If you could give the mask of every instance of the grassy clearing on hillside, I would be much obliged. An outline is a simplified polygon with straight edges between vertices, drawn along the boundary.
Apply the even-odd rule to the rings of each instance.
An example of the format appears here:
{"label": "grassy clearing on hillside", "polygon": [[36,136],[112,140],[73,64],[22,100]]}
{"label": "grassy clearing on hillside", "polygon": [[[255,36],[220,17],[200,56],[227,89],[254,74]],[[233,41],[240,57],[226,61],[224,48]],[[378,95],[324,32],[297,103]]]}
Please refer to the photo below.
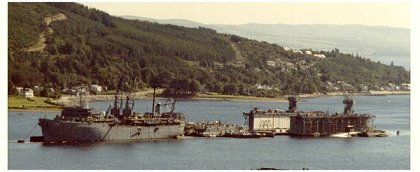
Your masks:
{"label": "grassy clearing on hillside", "polygon": [[53,105],[43,102],[48,98],[44,97],[34,97],[30,99],[30,100],[20,96],[8,96],[8,108],[11,109],[57,109],[61,107]]}

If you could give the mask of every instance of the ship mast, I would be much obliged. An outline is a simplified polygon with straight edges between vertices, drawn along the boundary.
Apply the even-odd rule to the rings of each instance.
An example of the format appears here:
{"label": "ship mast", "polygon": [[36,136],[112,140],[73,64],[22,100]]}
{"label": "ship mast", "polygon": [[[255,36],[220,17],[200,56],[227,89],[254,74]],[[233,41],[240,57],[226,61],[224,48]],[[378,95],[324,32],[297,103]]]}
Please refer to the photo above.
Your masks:
{"label": "ship mast", "polygon": [[80,95],[79,102],[79,106],[82,107],[83,107],[82,100],[82,88],[80,88],[79,97]]}
{"label": "ship mast", "polygon": [[164,80],[161,78],[163,78],[162,74],[158,74],[158,75],[155,74],[152,78],[150,83],[149,83],[150,85],[153,89],[153,93],[152,110],[152,114],[155,115],[156,107],[155,108],[156,100],[156,88],[158,88],[162,86],[163,83],[164,85]]}
{"label": "ship mast", "polygon": [[152,108],[152,113],[154,116],[155,108],[155,93],[156,89],[157,88],[153,87],[153,95]]}
{"label": "ship mast", "polygon": [[[82,89],[83,91],[83,86],[80,86],[78,93],[77,91],[79,100],[78,104],[80,105],[77,105],[81,108],[84,108],[85,107],[83,99],[83,93]],[[77,104],[77,99],[73,102]],[[87,101],[86,104],[86,108],[88,108],[87,105]]]}

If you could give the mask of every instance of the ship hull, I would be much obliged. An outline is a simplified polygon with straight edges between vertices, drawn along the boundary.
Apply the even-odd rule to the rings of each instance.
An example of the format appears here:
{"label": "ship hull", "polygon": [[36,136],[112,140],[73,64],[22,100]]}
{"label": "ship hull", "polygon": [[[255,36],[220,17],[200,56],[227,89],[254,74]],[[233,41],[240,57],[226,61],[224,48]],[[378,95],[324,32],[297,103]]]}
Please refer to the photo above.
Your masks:
{"label": "ship hull", "polygon": [[184,123],[160,125],[143,125],[139,126],[114,124],[113,122],[73,122],[56,120],[46,119],[39,119],[39,125],[41,126],[44,142],[62,142],[66,141],[71,142],[84,142],[107,141],[116,141],[139,140],[145,140],[164,139],[175,138],[176,136],[183,135],[184,131]]}

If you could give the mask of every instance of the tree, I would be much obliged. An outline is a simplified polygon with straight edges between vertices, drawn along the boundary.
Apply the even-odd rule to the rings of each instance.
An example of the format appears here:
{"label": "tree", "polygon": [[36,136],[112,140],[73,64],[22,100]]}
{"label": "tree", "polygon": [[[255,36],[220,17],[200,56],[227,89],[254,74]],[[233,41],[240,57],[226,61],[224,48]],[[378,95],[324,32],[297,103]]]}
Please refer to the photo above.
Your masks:
{"label": "tree", "polygon": [[215,82],[217,83],[214,83],[212,88],[211,91],[219,93],[222,93],[224,88],[224,84],[220,82]]}
{"label": "tree", "polygon": [[192,95],[196,95],[197,92],[200,91],[201,85],[197,80],[192,80],[190,83],[189,91],[190,91]]}
{"label": "tree", "polygon": [[233,95],[237,94],[237,93],[239,89],[237,85],[233,83],[226,85],[223,89],[223,93],[226,94]]}
{"label": "tree", "polygon": [[240,42],[241,38],[239,36],[233,35],[232,35],[230,39],[232,41],[237,43]]}
{"label": "tree", "polygon": [[43,88],[40,93],[40,96],[43,97],[49,97],[50,95],[49,96],[50,93],[47,88]]}
{"label": "tree", "polygon": [[167,80],[165,80],[165,78],[160,77],[162,76],[157,75],[153,75],[150,81],[150,86],[155,89],[159,87],[161,87],[166,84]]}
{"label": "tree", "polygon": [[248,96],[249,94],[249,89],[245,86],[247,85],[241,84],[238,86],[239,88],[238,94],[241,95],[243,95]]}
{"label": "tree", "polygon": [[60,53],[65,54],[70,54],[76,51],[76,47],[75,47],[74,43],[68,42],[66,42],[65,45],[62,46],[59,50]]}
{"label": "tree", "polygon": [[17,95],[17,91],[14,84],[9,79],[8,84],[8,95]]}

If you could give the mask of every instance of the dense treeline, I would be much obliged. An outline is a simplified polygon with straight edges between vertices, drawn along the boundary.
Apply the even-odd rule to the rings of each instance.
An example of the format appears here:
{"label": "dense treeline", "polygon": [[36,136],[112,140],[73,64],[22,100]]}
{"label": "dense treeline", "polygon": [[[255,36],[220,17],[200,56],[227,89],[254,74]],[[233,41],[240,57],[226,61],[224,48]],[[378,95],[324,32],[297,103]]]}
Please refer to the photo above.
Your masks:
{"label": "dense treeline", "polygon": [[[207,91],[228,94],[267,96],[275,97],[286,94],[291,94],[301,91],[305,93],[326,92],[325,82],[343,80],[352,84],[363,83],[370,85],[381,85],[391,82],[396,83],[409,82],[409,73],[401,67],[383,65],[366,59],[333,51],[329,52],[321,52],[329,57],[325,59],[317,59],[305,54],[301,54],[286,50],[280,46],[239,37],[234,35],[218,34],[213,30],[205,28],[188,28],[171,25],[163,25],[144,21],[128,20],[112,16],[98,10],[74,3],[9,3],[9,50],[8,54],[9,58],[9,89],[18,86],[26,87],[41,86],[57,88],[59,90],[82,84],[97,84],[106,86],[110,89],[115,89],[121,76],[125,77],[130,90],[148,87],[157,87],[166,88],[164,93],[171,96],[178,95],[188,95],[192,96],[199,91]],[[41,32],[45,32],[46,45],[43,51],[36,51],[28,52],[27,48],[35,44],[38,40]],[[68,19],[52,22],[49,26],[52,31],[46,32],[48,28],[43,19],[59,13],[64,14]],[[294,64],[294,68],[282,69],[266,65],[269,60],[274,60]],[[268,85],[271,89],[258,89],[256,85]]]}

